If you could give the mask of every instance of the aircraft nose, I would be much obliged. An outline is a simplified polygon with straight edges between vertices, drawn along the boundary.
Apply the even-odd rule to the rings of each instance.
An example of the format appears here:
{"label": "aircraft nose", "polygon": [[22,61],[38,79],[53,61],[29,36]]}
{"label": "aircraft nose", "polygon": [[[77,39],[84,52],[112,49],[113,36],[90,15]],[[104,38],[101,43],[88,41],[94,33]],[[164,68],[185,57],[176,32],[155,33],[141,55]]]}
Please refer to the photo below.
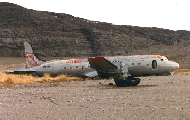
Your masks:
{"label": "aircraft nose", "polygon": [[176,64],[176,69],[178,69],[179,68],[179,64],[177,62]]}
{"label": "aircraft nose", "polygon": [[169,71],[173,71],[178,69],[179,68],[179,64],[175,62],[172,62],[171,66],[172,64],[172,69]]}

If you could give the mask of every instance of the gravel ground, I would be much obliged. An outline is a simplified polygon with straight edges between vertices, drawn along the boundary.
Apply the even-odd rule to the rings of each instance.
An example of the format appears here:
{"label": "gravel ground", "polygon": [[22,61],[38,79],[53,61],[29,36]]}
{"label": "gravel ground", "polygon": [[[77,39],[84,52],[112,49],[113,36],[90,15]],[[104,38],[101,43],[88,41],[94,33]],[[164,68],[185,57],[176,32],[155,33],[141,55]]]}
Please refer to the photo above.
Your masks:
{"label": "gravel ground", "polygon": [[[113,119],[122,120],[137,119],[135,120],[144,119],[148,120],[157,119],[168,120],[172,119],[181,120],[190,120],[190,73],[181,74],[170,76],[159,76],[141,77],[141,82],[138,86],[132,87],[117,87],[112,79],[108,80],[92,80],[76,82],[63,82],[41,83],[20,85],[10,88],[0,87],[0,119],[3,120],[23,119],[32,120],[36,119],[45,120],[55,120],[80,119],[82,120],[87,119],[99,119],[104,120]],[[113,85],[109,85],[109,83],[113,83]]]}

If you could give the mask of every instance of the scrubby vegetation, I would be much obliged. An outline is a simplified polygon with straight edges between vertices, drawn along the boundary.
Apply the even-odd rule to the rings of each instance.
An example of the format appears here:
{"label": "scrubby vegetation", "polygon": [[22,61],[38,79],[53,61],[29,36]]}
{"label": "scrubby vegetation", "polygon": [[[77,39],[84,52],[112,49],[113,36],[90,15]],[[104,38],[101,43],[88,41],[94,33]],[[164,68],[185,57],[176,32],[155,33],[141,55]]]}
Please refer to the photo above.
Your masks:
{"label": "scrubby vegetation", "polygon": [[48,74],[46,74],[42,77],[37,77],[30,75],[18,75],[12,74],[0,73],[0,86],[3,87],[12,87],[17,84],[25,84],[29,83],[30,84],[37,83],[41,82],[39,83],[48,82],[59,82],[74,81],[80,81],[84,80],[83,78],[75,77],[70,77],[66,75],[63,75],[63,74],[56,77],[52,77]]}

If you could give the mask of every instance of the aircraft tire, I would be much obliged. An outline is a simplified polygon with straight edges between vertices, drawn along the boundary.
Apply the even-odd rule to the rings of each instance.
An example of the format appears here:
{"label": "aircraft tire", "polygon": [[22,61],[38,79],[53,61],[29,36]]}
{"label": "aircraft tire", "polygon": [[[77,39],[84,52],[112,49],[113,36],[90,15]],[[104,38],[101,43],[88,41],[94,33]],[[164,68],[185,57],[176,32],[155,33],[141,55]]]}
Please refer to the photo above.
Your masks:
{"label": "aircraft tire", "polygon": [[133,86],[137,86],[140,82],[141,79],[137,78],[133,78],[133,79],[126,80],[119,78],[114,78],[114,81],[116,85],[120,87]]}
{"label": "aircraft tire", "polygon": [[131,80],[131,86],[137,86],[140,82],[141,79],[137,78],[133,78],[135,79]]}
{"label": "aircraft tire", "polygon": [[123,87],[130,86],[131,82],[131,81],[120,79],[122,78],[114,78],[114,80],[115,84],[119,87]]}

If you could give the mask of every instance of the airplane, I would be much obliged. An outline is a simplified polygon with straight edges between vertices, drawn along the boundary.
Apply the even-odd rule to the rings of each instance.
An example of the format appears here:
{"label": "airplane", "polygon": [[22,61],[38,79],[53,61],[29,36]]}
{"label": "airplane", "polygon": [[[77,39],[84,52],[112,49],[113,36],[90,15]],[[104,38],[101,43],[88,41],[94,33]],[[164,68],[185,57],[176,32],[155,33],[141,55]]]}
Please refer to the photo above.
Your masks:
{"label": "airplane", "polygon": [[91,78],[99,76],[100,77],[104,78],[113,77],[116,85],[119,86],[135,86],[139,84],[140,83],[140,79],[135,77],[147,75],[160,75],[165,73],[169,73],[179,68],[179,64],[175,62],[171,61],[169,61],[166,57],[158,55],[142,55],[124,56],[102,57],[91,57],[83,59],[58,60],[46,61],[42,60],[35,55],[30,44],[28,42],[24,42],[25,50],[26,65],[22,67],[18,67],[14,72],[14,74],[30,74],[30,73],[34,74],[38,76],[43,76],[44,73],[48,73],[52,76],[56,76],[62,74],[67,74],[71,76],[85,77],[89,77]]}

